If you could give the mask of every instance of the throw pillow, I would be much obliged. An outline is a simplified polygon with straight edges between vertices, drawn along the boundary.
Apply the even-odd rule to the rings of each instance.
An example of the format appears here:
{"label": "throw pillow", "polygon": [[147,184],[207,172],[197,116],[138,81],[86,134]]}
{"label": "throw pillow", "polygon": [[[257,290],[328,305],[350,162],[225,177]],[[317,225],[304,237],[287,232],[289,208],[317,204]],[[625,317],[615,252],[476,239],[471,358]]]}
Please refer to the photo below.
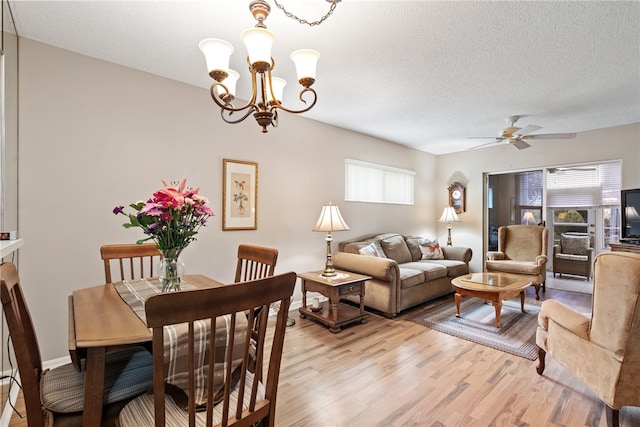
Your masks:
{"label": "throw pillow", "polygon": [[375,244],[373,243],[359,249],[359,253],[362,255],[372,256],[379,257],[384,257],[379,251]]}
{"label": "throw pillow", "polygon": [[562,234],[561,237],[561,241],[562,253],[566,254],[581,255],[587,255],[589,250],[590,242],[590,238],[588,235],[582,236]]}
{"label": "throw pillow", "polygon": [[442,250],[439,244],[437,239],[431,239],[423,238],[420,244],[420,248],[422,252],[422,259],[431,259],[433,260],[444,259],[444,255]]}

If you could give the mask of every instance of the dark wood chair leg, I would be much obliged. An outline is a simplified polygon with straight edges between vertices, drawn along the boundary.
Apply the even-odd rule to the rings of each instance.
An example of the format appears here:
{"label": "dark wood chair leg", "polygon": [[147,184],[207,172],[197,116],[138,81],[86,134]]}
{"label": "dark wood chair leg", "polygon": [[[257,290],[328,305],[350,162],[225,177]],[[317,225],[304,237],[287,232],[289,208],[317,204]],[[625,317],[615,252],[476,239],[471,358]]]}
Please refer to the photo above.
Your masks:
{"label": "dark wood chair leg", "polygon": [[541,348],[537,346],[538,352],[538,365],[536,366],[536,370],[539,375],[542,375],[545,368],[545,361],[546,351]]}
{"label": "dark wood chair leg", "polygon": [[614,409],[610,407],[607,405],[605,410],[606,412],[607,426],[610,427],[619,427],[619,411],[618,409]]}
{"label": "dark wood chair leg", "polygon": [[540,285],[538,284],[534,284],[535,292],[536,296],[536,300],[538,300],[541,298],[539,297]]}

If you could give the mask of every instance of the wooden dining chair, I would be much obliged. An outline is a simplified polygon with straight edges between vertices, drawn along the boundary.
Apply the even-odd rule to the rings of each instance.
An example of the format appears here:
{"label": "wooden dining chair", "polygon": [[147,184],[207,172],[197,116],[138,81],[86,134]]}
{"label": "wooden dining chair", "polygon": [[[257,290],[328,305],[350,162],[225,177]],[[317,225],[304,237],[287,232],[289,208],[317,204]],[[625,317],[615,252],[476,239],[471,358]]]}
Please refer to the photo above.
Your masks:
{"label": "wooden dining chair", "polygon": [[273,248],[264,247],[244,244],[238,245],[236,272],[234,282],[240,282],[258,279],[266,277],[273,276],[278,256],[278,250]]}
{"label": "wooden dining chair", "polygon": [[[70,364],[65,364],[52,369],[43,370],[41,355],[31,316],[21,288],[19,276],[14,263],[2,263],[0,267],[0,295],[18,366],[29,427],[40,427],[61,424],[81,425],[84,400],[84,373],[78,371]],[[152,358],[149,352],[139,347],[131,347],[126,349],[107,353],[106,360],[104,402],[105,406],[103,413],[105,418],[114,418],[127,401],[147,391],[152,386]]]}
{"label": "wooden dining chair", "polygon": [[[220,287],[157,294],[149,297],[145,306],[147,325],[152,328],[154,375],[153,395],[147,394],[139,396],[127,404],[120,414],[118,421],[122,427],[133,426],[137,427],[174,425],[183,426],[205,425],[207,419],[212,420],[212,426],[251,426],[257,424],[268,427],[274,426],[277,392],[286,326],[286,316],[296,281],[296,273],[289,272],[257,280],[231,284]],[[188,349],[188,402],[186,410],[181,408],[165,393],[164,326],[187,322],[189,334],[185,344]],[[214,326],[217,317],[230,315],[227,340],[224,355],[217,351],[220,339],[216,340],[216,328],[209,328],[204,340],[207,344],[207,366],[223,366],[225,382],[220,402],[216,404],[214,398],[214,390],[220,386],[210,374],[206,379],[207,383],[206,404],[196,408],[195,398],[196,356],[201,351],[194,343],[204,341],[194,331],[194,324],[202,320],[207,320]],[[244,315],[245,310],[249,311],[247,330],[252,330],[255,321],[260,339],[254,342],[249,333],[242,334],[236,343],[236,319]],[[236,384],[232,387],[232,360],[240,353],[242,358]],[[282,309],[278,312],[275,321],[269,320],[267,307],[274,303],[280,303]],[[255,374],[249,369],[252,357],[259,366],[267,365],[266,377],[261,375],[262,370],[256,370]],[[254,318],[253,313],[256,307],[263,307],[261,314]],[[206,372],[216,371],[210,368]],[[259,286],[260,292],[255,291]]]}
{"label": "wooden dining chair", "polygon": [[[253,280],[271,276],[274,274],[278,256],[278,249],[266,247],[244,244],[238,245],[236,272],[234,282],[236,283],[244,281]],[[287,318],[287,326],[291,326],[295,323],[295,319]]]}
{"label": "wooden dining chair", "polygon": [[154,270],[157,264],[160,260],[161,254],[155,243],[145,243],[143,244],[117,244],[103,245],[100,249],[101,257],[104,263],[105,277],[106,283],[111,283],[128,279],[130,280],[154,276]]}

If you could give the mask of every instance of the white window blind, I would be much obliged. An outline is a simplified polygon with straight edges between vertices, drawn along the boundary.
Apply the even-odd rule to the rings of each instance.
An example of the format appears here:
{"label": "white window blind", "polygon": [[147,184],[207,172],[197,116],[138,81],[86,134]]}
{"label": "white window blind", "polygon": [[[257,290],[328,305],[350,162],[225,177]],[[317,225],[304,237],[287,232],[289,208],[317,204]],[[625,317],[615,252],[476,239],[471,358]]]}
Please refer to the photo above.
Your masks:
{"label": "white window blind", "polygon": [[621,161],[614,161],[605,163],[565,167],[551,168],[547,169],[547,206],[551,208],[602,208],[620,205],[621,175]]}
{"label": "white window blind", "polygon": [[345,159],[345,200],[350,201],[402,204],[414,204],[414,183],[415,171],[408,170],[350,159]]}

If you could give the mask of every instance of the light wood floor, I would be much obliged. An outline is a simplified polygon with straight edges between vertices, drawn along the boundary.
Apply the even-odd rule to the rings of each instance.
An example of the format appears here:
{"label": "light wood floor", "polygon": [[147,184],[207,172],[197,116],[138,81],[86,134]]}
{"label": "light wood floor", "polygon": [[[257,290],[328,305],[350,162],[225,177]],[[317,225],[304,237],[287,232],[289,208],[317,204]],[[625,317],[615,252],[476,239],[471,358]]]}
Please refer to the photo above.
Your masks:
{"label": "light wood floor", "polygon": [[[367,324],[349,326],[337,334],[330,333],[327,328],[309,319],[301,319],[292,311],[297,324],[287,329],[278,396],[276,418],[278,427],[299,426],[339,427],[408,426],[601,426],[606,426],[603,403],[548,355],[544,376],[537,375],[534,362],[431,330],[406,319],[425,306],[405,312],[393,321],[371,313]],[[544,298],[557,299],[579,310],[589,311],[591,302],[591,295],[548,289]],[[621,412],[621,423],[623,427],[640,426],[640,408],[625,408]],[[26,426],[26,420],[13,417],[10,426]],[[526,297],[533,298],[533,291]]]}

